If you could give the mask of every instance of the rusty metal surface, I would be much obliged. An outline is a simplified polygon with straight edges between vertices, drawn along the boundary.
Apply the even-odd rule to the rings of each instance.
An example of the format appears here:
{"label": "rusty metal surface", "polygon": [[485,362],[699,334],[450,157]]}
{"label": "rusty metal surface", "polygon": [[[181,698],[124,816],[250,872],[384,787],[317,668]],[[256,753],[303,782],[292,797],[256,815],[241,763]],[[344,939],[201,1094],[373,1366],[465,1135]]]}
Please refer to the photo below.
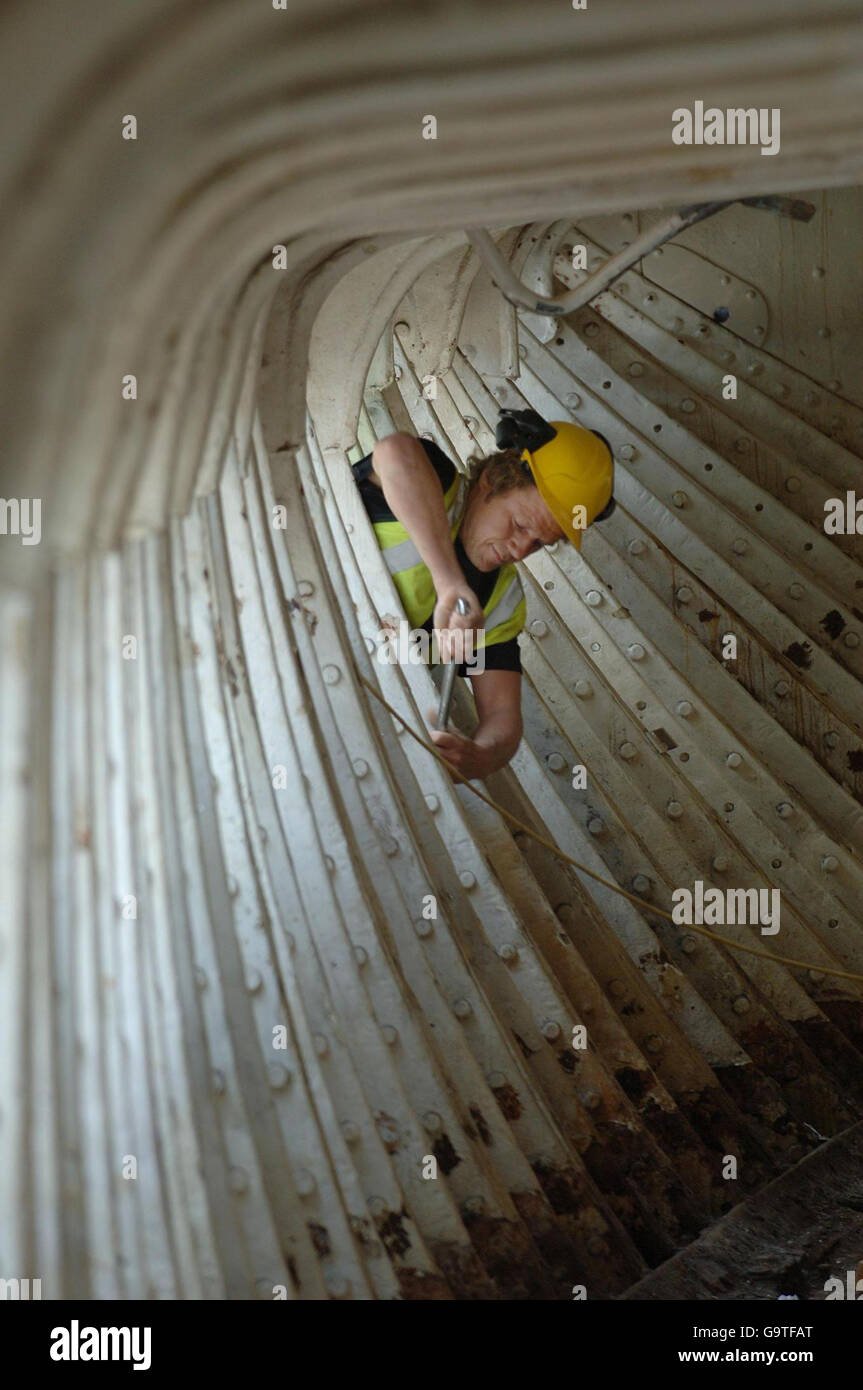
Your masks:
{"label": "rusty metal surface", "polygon": [[[40,1278],[46,1299],[570,1299],[577,1284],[592,1298],[767,1295],[785,1276],[757,1222],[789,1193],[809,1205],[820,1247],[799,1235],[792,1292],[814,1297],[863,1115],[863,1006],[860,986],[825,970],[863,971],[862,537],[823,534],[823,500],[860,486],[862,433],[859,230],[863,182],[859,3],[774,0],[593,6],[588,17],[546,2],[392,12],[375,4],[209,5],[88,0],[70,27],[65,5],[8,6],[0,23],[9,119],[0,160],[0,394],[4,423],[0,493],[44,500],[41,544],[0,539],[0,1277]],[[618,511],[576,551],[543,551],[520,568],[527,597],[523,745],[487,788],[499,806],[649,905],[634,904],[558,858],[451,781],[360,685],[360,673],[418,730],[436,691],[427,669],[376,662],[374,634],[399,604],[347,466],[396,428],[435,439],[458,464],[491,448],[500,404],[578,420],[614,442]],[[464,227],[486,226],[516,276],[544,295],[577,287],[570,247],[585,244],[590,272],[676,205],[773,193],[802,195],[819,210],[804,226],[738,204],[628,272],[594,303],[558,323],[512,310],[468,243]],[[811,970],[741,954],[657,916],[694,879],[782,889],[782,932],[770,939],[731,925],[726,934],[808,962]],[[783,105],[783,152],[679,150],[669,142],[670,110],[701,82],[719,103],[745,104],[753,66],[765,106]],[[440,140],[423,142],[416,112],[431,102]],[[472,700],[457,681],[453,719],[468,729]],[[728,290],[728,319],[712,317],[713,288]],[[137,143],[119,137],[124,112],[139,117]],[[736,372],[738,398],[723,400],[718,382]],[[737,660],[722,659],[725,633],[738,636]]]}

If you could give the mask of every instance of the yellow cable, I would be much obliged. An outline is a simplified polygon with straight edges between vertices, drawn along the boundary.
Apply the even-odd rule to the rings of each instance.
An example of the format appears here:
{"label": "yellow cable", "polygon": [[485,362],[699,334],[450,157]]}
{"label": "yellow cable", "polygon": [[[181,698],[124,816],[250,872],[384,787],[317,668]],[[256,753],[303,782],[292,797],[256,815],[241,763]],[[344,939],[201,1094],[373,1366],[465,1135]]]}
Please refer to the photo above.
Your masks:
{"label": "yellow cable", "polygon": [[[443,764],[450,775],[460,781],[484,802],[537,842],[561,859],[605,886],[655,915],[663,917],[676,926],[683,925],[675,922],[670,913],[623,889],[617,884],[605,879],[567,854],[547,839],[535,831],[477,788],[445,759],[435,746],[421,738],[355,666],[358,679],[403,727],[418,744]],[[687,930],[696,932],[733,950],[741,951],[770,961],[862,983],[863,975],[798,960],[748,946],[694,924],[685,924]]]}

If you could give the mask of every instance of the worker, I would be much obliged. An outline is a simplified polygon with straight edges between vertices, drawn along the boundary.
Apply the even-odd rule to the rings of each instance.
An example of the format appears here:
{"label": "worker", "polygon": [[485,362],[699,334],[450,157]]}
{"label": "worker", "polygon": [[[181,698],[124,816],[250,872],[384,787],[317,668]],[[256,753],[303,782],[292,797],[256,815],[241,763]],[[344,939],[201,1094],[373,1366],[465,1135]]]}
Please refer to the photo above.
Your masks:
{"label": "worker", "polygon": [[[463,475],[437,444],[399,431],[379,440],[371,453],[353,465],[354,477],[411,627],[437,633],[442,661],[447,661],[455,643],[478,633],[484,656],[484,669],[475,672],[463,661],[458,673],[470,677],[479,721],[472,738],[435,728],[431,736],[443,757],[466,779],[483,779],[510,762],[522,737],[521,664],[517,638],[525,623],[526,603],[515,563],[543,547],[564,539],[579,548],[585,527],[610,515],[614,507],[612,450],[602,435],[569,422],[547,422],[533,410],[502,410],[496,431],[497,452],[469,462],[469,471]],[[459,598],[466,600],[467,612],[455,610]],[[428,711],[429,723],[435,724],[435,710]]]}

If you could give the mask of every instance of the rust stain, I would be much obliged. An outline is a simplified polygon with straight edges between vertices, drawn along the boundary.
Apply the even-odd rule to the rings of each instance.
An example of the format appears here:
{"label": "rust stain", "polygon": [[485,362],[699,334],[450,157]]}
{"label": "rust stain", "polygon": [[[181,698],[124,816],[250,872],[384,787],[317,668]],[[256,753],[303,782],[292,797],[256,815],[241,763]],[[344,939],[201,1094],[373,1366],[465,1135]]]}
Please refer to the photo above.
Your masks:
{"label": "rust stain", "polygon": [[448,1176],[462,1160],[455,1150],[453,1145],[447,1134],[444,1133],[438,1138],[433,1147],[432,1152],[437,1161],[444,1176]]}
{"label": "rust stain", "polygon": [[825,614],[820,621],[820,625],[831,639],[837,638],[842,632],[846,625],[844,618],[838,611],[834,609]]}
{"label": "rust stain", "polygon": [[470,1113],[476,1124],[477,1129],[482,1140],[487,1146],[493,1145],[493,1139],[491,1131],[481,1111],[477,1105],[473,1104],[469,1107]]}
{"label": "rust stain", "polygon": [[522,1113],[523,1108],[516,1090],[509,1082],[491,1089],[505,1118],[512,1120],[518,1119]]}
{"label": "rust stain", "polygon": [[812,652],[810,644],[806,642],[801,643],[793,642],[784,650],[784,654],[799,667],[804,668],[809,668],[812,663]]}

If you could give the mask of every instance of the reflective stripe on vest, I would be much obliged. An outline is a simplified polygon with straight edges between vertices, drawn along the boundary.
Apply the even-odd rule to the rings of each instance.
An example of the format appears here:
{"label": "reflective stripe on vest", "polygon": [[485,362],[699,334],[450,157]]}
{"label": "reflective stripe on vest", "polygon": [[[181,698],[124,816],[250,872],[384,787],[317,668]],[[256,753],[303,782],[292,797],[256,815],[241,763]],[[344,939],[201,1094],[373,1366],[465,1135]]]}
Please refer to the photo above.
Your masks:
{"label": "reflective stripe on vest", "polygon": [[[405,527],[398,520],[372,523],[385,562],[397,589],[411,627],[420,628],[433,613],[436,596],[431,574]],[[508,640],[522,630],[526,616],[526,603],[521,583],[513,563],[502,566],[493,589],[484,607],[486,622],[484,637],[485,646]],[[461,523],[468,490],[467,479],[459,472],[443,498],[453,540]]]}

